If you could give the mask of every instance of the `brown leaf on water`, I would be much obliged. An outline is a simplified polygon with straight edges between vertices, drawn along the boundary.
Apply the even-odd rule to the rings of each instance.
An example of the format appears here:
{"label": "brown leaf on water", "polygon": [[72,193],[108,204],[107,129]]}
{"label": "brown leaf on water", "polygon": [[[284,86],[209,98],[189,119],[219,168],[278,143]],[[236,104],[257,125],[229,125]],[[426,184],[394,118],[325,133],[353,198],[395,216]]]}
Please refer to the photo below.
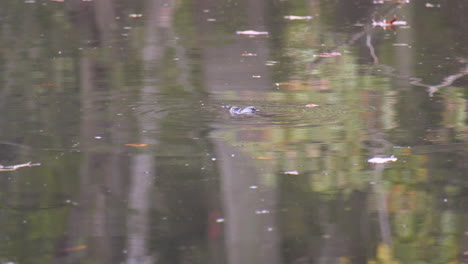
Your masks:
{"label": "brown leaf on water", "polygon": [[322,53],[316,56],[326,58],[331,57],[335,57],[342,56],[342,54],[338,52],[332,52],[328,53]]}
{"label": "brown leaf on water", "polygon": [[246,57],[253,57],[258,55],[255,53],[242,53],[241,56]]}
{"label": "brown leaf on water", "polygon": [[273,157],[263,156],[258,156],[260,157],[255,157],[255,159],[262,160],[273,160],[274,158]]}
{"label": "brown leaf on water", "polygon": [[279,83],[275,83],[276,86],[282,86],[293,85],[293,83],[285,82],[281,82]]}
{"label": "brown leaf on water", "polygon": [[149,145],[150,144],[138,143],[128,143],[123,145],[126,145],[124,146],[137,147],[145,147]]}
{"label": "brown leaf on water", "polygon": [[55,83],[38,83],[40,84],[35,84],[35,86],[48,87],[57,86],[57,84]]}
{"label": "brown leaf on water", "polygon": [[66,248],[59,251],[66,252],[71,252],[83,250],[87,249],[87,246],[85,245],[79,245],[74,247],[68,248]]}

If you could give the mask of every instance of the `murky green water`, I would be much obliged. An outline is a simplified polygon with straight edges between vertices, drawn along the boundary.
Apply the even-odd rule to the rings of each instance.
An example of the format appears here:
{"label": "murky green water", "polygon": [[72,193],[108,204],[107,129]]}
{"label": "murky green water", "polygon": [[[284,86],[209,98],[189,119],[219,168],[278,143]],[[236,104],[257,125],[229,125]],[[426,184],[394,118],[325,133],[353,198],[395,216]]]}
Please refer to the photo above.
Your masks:
{"label": "murky green water", "polygon": [[[444,1],[256,1],[68,0],[62,1],[31,0],[0,2],[0,252],[0,263],[253,263],[372,263],[468,263],[468,184],[467,145],[468,35],[466,31],[468,7],[464,0]],[[250,116],[231,116],[222,105],[255,106],[260,112]]]}

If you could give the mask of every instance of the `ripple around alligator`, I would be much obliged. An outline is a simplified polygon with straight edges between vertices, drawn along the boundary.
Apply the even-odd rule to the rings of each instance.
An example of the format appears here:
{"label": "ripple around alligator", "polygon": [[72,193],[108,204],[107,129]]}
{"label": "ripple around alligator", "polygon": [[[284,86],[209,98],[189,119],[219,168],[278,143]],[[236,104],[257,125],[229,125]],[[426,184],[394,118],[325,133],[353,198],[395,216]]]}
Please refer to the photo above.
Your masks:
{"label": "ripple around alligator", "polygon": [[[321,104],[317,107],[309,108],[305,107],[305,104],[295,103],[255,101],[247,101],[205,100],[181,98],[173,98],[170,100],[165,100],[161,102],[149,104],[145,103],[129,106],[133,108],[133,112],[147,120],[153,120],[164,127],[171,127],[180,131],[184,130],[203,129],[202,127],[214,129],[238,129],[245,126],[264,129],[268,127],[278,127],[291,128],[300,127],[302,128],[338,124],[348,120],[356,116],[356,112],[362,111],[357,107],[339,103],[333,104]],[[224,105],[255,106],[260,112],[250,116],[231,116],[227,110],[222,107]],[[162,126],[158,126],[153,129],[159,130]]]}
{"label": "ripple around alligator", "polygon": [[358,110],[346,105],[332,104],[326,104],[311,108],[308,108],[303,105],[289,105],[274,103],[276,104],[268,103],[270,104],[260,103],[256,104],[252,103],[255,107],[259,109],[259,112],[254,115],[248,116],[239,116],[231,117],[227,112],[223,115],[223,119],[216,123],[216,128],[226,128],[235,125],[271,126],[293,127],[309,127],[327,125],[339,123],[348,119]]}

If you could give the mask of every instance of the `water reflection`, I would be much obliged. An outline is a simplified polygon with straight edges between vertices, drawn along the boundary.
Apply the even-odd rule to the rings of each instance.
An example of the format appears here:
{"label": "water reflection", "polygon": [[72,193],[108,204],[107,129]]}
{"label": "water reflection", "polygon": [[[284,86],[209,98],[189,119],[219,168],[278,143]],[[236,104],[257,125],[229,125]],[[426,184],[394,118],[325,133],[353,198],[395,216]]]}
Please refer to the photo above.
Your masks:
{"label": "water reflection", "polygon": [[[466,133],[467,40],[463,30],[466,7],[461,0],[438,4],[403,1],[220,1],[183,2],[152,0],[121,3],[114,1],[43,1],[0,3],[1,39],[1,113],[0,164],[15,170],[2,170],[0,199],[2,227],[0,261],[7,263],[436,263],[466,263],[467,228]],[[223,105],[254,106],[261,111],[252,116],[232,117]],[[30,162],[42,165],[13,167]],[[400,23],[386,22],[395,16]]]}

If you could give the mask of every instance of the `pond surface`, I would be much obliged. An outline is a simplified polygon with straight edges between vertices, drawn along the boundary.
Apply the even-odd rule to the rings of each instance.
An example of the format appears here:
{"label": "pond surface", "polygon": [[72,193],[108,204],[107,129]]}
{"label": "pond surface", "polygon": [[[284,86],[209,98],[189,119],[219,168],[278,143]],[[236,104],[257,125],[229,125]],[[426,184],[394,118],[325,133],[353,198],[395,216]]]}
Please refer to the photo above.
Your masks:
{"label": "pond surface", "polygon": [[[188,1],[156,0],[121,1],[117,0],[29,0],[0,2],[0,224],[0,263],[228,263],[233,264],[330,263],[468,263],[468,161],[467,157],[468,35],[468,6],[465,0],[437,1],[255,0]],[[250,116],[231,116],[224,105],[253,106],[260,111]]]}

